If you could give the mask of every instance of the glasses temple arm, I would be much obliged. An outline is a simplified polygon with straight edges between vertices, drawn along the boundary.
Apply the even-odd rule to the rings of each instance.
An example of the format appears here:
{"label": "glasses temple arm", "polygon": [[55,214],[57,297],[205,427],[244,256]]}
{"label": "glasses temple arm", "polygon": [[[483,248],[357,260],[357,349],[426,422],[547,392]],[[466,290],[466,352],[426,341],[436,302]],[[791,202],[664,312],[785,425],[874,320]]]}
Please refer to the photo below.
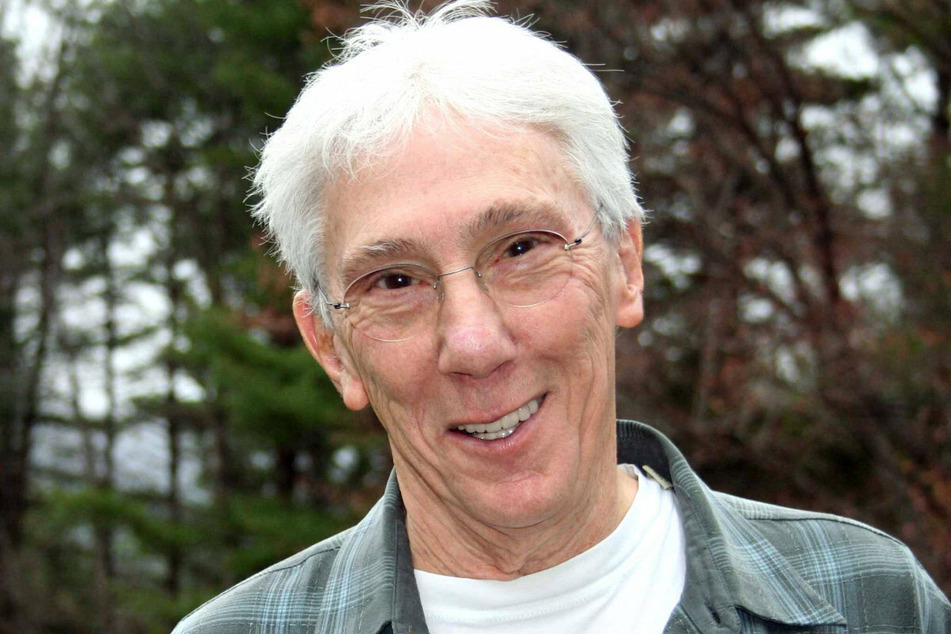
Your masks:
{"label": "glasses temple arm", "polygon": [[568,251],[575,247],[580,245],[585,237],[592,231],[595,222],[602,207],[600,204],[598,209],[592,217],[583,233],[570,243],[565,244],[565,250]]}

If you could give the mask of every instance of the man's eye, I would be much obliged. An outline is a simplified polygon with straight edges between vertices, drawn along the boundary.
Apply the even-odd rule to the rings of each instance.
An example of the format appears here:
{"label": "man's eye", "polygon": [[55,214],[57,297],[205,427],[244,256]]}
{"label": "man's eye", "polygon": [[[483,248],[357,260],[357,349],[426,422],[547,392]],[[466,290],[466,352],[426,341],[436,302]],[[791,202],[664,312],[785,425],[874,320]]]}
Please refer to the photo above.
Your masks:
{"label": "man's eye", "polygon": [[538,243],[538,239],[531,237],[521,237],[509,244],[505,249],[503,253],[503,257],[515,258],[523,255],[535,248]]}
{"label": "man's eye", "polygon": [[385,290],[398,290],[422,283],[418,278],[412,276],[404,272],[381,272],[374,281],[373,287]]}

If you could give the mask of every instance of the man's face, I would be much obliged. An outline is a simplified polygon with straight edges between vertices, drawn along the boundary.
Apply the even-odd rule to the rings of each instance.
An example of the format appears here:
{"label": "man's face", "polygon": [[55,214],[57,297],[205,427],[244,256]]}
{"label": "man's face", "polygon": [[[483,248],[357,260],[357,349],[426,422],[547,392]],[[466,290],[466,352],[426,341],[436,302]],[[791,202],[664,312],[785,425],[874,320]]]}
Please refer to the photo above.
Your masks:
{"label": "man's face", "polygon": [[[503,528],[527,527],[571,518],[606,478],[615,478],[614,333],[617,325],[632,327],[641,320],[640,235],[636,226],[614,246],[604,239],[596,226],[573,252],[573,275],[559,295],[540,305],[519,308],[496,304],[467,272],[442,278],[445,295],[434,320],[405,341],[382,342],[367,337],[341,318],[332,334],[298,305],[297,316],[306,342],[337,385],[349,407],[359,409],[370,403],[387,432],[406,505],[459,521]],[[328,296],[338,300],[352,277],[341,277],[348,267],[358,273],[396,262],[416,262],[442,273],[471,265],[482,246],[502,234],[523,229],[553,229],[571,240],[582,234],[595,213],[567,168],[559,145],[549,135],[533,130],[498,132],[490,136],[465,125],[447,125],[415,133],[405,152],[354,179],[337,182],[328,195],[327,242]],[[457,429],[464,425],[490,423],[525,406],[532,410],[538,409],[507,438],[485,441]],[[367,258],[367,245],[399,244],[400,256]]]}

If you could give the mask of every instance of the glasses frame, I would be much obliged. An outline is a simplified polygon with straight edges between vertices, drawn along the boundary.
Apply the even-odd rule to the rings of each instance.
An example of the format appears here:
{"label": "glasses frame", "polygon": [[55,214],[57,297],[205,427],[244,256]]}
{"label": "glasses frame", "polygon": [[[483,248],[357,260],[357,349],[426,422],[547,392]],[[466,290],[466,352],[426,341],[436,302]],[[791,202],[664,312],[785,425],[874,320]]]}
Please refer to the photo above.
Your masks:
{"label": "glasses frame", "polygon": [[[385,270],[402,266],[409,266],[427,271],[433,275],[432,289],[436,292],[439,303],[444,302],[444,291],[440,282],[442,278],[466,271],[471,269],[474,273],[481,289],[488,294],[489,290],[484,281],[481,272],[475,268],[475,262],[467,266],[442,273],[438,273],[423,265],[410,262],[396,262],[372,269],[358,276],[348,284],[343,293],[344,298],[355,284],[366,277]],[[560,233],[550,229],[542,229],[538,228],[519,230],[500,235],[487,242],[479,251],[476,257],[476,262],[487,247],[495,243],[517,235],[537,232],[552,234],[560,238],[564,243],[563,247],[566,253],[579,246],[592,230],[598,215],[597,211],[592,217],[584,231],[575,240],[569,240]],[[352,309],[353,305],[349,302],[332,300],[324,295],[325,304],[336,311],[346,311]],[[399,339],[380,339],[361,331],[365,336],[378,341],[387,342],[404,341],[413,338],[415,334]],[[518,307],[528,307],[541,304],[551,300],[559,294],[560,290],[550,298],[532,304],[520,305],[511,305]]]}

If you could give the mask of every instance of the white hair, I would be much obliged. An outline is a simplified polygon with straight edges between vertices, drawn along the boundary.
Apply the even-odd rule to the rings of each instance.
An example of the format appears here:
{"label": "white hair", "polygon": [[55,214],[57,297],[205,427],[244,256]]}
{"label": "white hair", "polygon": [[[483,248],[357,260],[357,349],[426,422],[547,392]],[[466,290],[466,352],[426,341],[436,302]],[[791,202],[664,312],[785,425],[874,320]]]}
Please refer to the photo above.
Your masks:
{"label": "white hair", "polygon": [[606,239],[613,240],[630,220],[643,218],[628,165],[627,144],[611,103],[599,81],[582,62],[523,24],[485,15],[492,5],[488,0],[454,0],[428,15],[413,12],[396,0],[372,7],[379,17],[347,33],[334,62],[311,75],[281,127],[266,141],[254,179],[254,191],[260,198],[252,212],[274,240],[280,257],[289,267],[329,325],[330,319],[319,290],[325,278],[323,219],[326,205],[323,193],[335,179],[346,176],[354,179],[360,170],[399,152],[424,118],[436,114],[503,128],[533,127],[551,131],[563,149],[569,168],[586,191]]}

